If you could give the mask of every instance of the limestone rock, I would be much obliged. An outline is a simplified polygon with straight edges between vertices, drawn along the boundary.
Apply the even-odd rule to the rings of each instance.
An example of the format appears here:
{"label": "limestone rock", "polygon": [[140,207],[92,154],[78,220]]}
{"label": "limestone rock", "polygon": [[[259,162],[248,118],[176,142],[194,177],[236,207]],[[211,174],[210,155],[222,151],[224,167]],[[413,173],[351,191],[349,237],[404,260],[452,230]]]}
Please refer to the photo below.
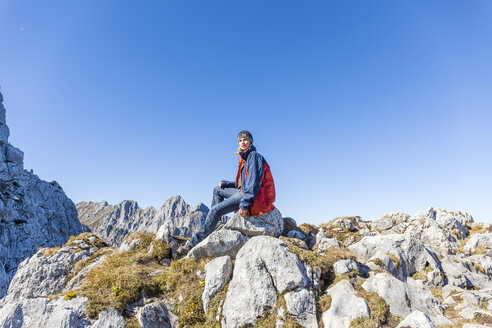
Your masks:
{"label": "limestone rock", "polygon": [[[441,270],[439,261],[432,251],[427,249],[421,241],[412,236],[405,234],[387,234],[389,235],[366,236],[360,241],[348,247],[350,251],[355,253],[359,262],[366,263],[370,261],[374,261],[378,259],[382,261],[387,260],[389,256],[392,262],[398,262],[387,266],[386,268],[402,281],[405,281],[407,277],[416,272],[425,272],[430,270],[429,274],[437,270],[439,279]],[[442,284],[442,280],[438,279],[432,284],[438,286]]]}
{"label": "limestone rock", "polygon": [[67,301],[62,298],[59,298],[50,302],[46,298],[26,299],[21,299],[0,308],[0,327],[31,328],[31,327],[44,328],[60,327],[61,328],[84,328],[90,326],[90,322],[85,314],[85,308],[87,303],[87,299],[83,297],[78,297]]}
{"label": "limestone rock", "polygon": [[[441,262],[442,268],[447,278],[447,283],[456,286],[463,288],[471,288],[475,287],[484,288],[492,288],[492,278],[484,274],[478,272],[475,266],[478,262],[473,262],[467,259],[456,257],[448,257]],[[487,261],[491,259],[484,259]]]}
{"label": "limestone rock", "polygon": [[349,328],[351,321],[352,321],[358,318],[369,318],[370,314],[368,305],[364,299],[355,295],[355,290],[352,285],[348,280],[342,280],[326,292],[333,298],[329,309],[323,313],[322,318],[325,327],[332,327]]}
{"label": "limestone rock", "polygon": [[207,310],[209,301],[219,292],[220,292],[229,281],[230,277],[232,273],[232,262],[230,256],[222,256],[224,257],[219,257],[206,264],[204,269],[205,269],[206,274],[204,290],[202,297],[203,307],[205,311]]}
{"label": "limestone rock", "polygon": [[314,292],[303,288],[302,289],[294,291],[289,292],[284,295],[285,300],[287,309],[302,326],[306,328],[316,328],[318,327],[316,315],[316,302]]}
{"label": "limestone rock", "polygon": [[88,258],[100,249],[94,245],[87,245],[83,240],[77,240],[69,245],[64,247],[50,255],[45,256],[46,249],[40,249],[36,254],[19,264],[17,271],[12,280],[8,289],[6,300],[16,300],[22,298],[29,298],[46,297],[58,294],[63,291],[68,280],[67,274],[72,271],[75,264],[80,261],[90,259]]}
{"label": "limestone rock", "polygon": [[189,237],[200,228],[202,222],[208,212],[207,207],[200,203],[195,206],[191,206],[185,203],[183,199],[179,196],[174,196],[167,200],[159,210],[152,207],[141,209],[135,201],[124,201],[116,205],[110,205],[105,201],[97,203],[93,202],[81,202],[76,205],[80,221],[94,233],[111,245],[116,246],[120,246],[124,239],[135,232],[152,233],[157,233],[157,237],[169,243],[172,236]]}
{"label": "limestone rock", "polygon": [[5,119],[5,109],[2,103],[3,97],[0,92],[0,298],[5,295],[8,285],[16,270],[18,264],[35,253],[39,247],[48,247],[59,246],[66,242],[70,235],[76,235],[82,232],[82,227],[77,219],[75,206],[67,197],[60,186],[54,181],[50,183],[41,180],[34,174],[23,169],[23,152],[7,142],[10,132]]}
{"label": "limestone rock", "polygon": [[295,255],[290,253],[284,243],[275,238],[267,236],[258,236],[250,239],[241,249],[237,255],[232,279],[229,286],[222,313],[223,314],[222,327],[236,327],[241,325],[254,324],[257,318],[263,314],[266,309],[274,306],[277,300],[277,293],[281,294],[300,288],[306,288],[311,285],[304,266]]}
{"label": "limestone rock", "polygon": [[482,249],[487,250],[488,255],[492,254],[492,233],[483,233],[481,234],[473,234],[467,241],[464,247],[465,250],[471,253],[475,252],[475,251],[477,247],[481,247]]}
{"label": "limestone rock", "polygon": [[439,300],[433,297],[429,291],[424,289],[417,289],[416,286],[412,287],[390,275],[385,273],[379,273],[374,276],[366,280],[362,285],[365,290],[376,293],[383,298],[390,307],[390,312],[393,314],[404,318],[411,314],[412,311],[419,310],[425,313],[431,317],[441,317],[444,312],[444,308]]}
{"label": "limestone rock", "polygon": [[98,320],[90,327],[93,328],[125,328],[126,326],[126,322],[123,316],[114,308],[110,308],[106,310],[99,313],[99,315]]}
{"label": "limestone rock", "polygon": [[178,317],[173,313],[169,309],[165,301],[161,300],[147,305],[139,309],[137,313],[137,318],[142,328],[178,328]]}
{"label": "limestone rock", "polygon": [[225,225],[222,229],[236,230],[247,236],[251,236],[266,235],[275,237],[279,237],[284,229],[284,221],[278,209],[273,210],[264,214],[256,216],[252,216],[247,219],[236,213]]}
{"label": "limestone rock", "polygon": [[346,259],[348,260],[340,260],[334,263],[333,268],[335,275],[339,275],[350,272],[354,270],[359,271],[359,266],[355,260],[351,259]]}
{"label": "limestone rock", "polygon": [[238,231],[223,229],[211,233],[210,235],[190,250],[187,257],[199,258],[218,257],[228,255],[234,258],[244,244],[248,241],[250,237],[244,235]]}
{"label": "limestone rock", "polygon": [[404,319],[397,327],[398,328],[438,328],[426,314],[418,310],[413,312]]}

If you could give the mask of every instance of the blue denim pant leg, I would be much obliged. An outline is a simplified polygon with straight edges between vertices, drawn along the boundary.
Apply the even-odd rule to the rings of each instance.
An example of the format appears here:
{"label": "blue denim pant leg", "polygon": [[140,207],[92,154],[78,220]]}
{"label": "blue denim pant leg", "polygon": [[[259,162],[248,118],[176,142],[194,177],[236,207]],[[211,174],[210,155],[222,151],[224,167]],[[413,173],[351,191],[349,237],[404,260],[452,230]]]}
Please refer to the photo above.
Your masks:
{"label": "blue denim pant leg", "polygon": [[237,210],[242,197],[241,191],[235,188],[227,188],[215,187],[213,195],[212,206],[200,230],[193,235],[190,240],[190,246],[194,246],[207,237],[215,228],[218,222],[222,216],[230,212]]}

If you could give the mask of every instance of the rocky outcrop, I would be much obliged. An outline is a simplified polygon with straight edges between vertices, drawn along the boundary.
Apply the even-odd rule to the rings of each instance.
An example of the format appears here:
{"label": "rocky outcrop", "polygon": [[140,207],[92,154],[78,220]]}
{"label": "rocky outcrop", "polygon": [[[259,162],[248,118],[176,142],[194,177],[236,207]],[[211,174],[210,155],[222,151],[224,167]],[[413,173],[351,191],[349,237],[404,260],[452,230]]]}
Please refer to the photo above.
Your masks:
{"label": "rocky outcrop", "polygon": [[[84,234],[78,239],[74,239],[67,245],[58,250],[56,248],[51,255],[49,249],[40,249],[36,254],[19,264],[18,269],[10,284],[7,296],[1,302],[5,303],[9,301],[24,298],[33,299],[31,298],[47,297],[62,293],[69,280],[69,275],[73,270],[76,263],[88,260],[105,245],[93,235]],[[81,279],[79,275],[74,277],[76,281]],[[96,258],[91,259],[96,261]]]}
{"label": "rocky outcrop", "polygon": [[[258,236],[252,238],[242,247],[237,256],[232,279],[229,286],[223,308],[223,313],[222,327],[237,327],[243,325],[251,325],[269,308],[273,307],[277,301],[277,293],[282,294],[287,292],[305,290],[311,286],[311,282],[307,275],[304,265],[295,255],[289,252],[285,244],[276,238],[265,236]],[[311,313],[313,309],[309,305],[311,301],[309,293],[291,299],[304,304],[300,305],[291,304],[290,308],[308,308]],[[312,321],[316,317],[315,312],[311,318],[302,318],[302,321]]]}
{"label": "rocky outcrop", "polygon": [[104,201],[100,202],[81,202],[76,205],[80,222],[110,245],[116,246],[120,246],[124,239],[133,233],[137,232],[148,233],[157,233],[158,237],[168,242],[172,241],[173,236],[185,237],[189,237],[200,228],[202,222],[208,212],[208,208],[200,202],[195,206],[190,206],[179,196],[174,196],[167,200],[158,211],[152,207],[141,209],[135,201],[124,201],[116,205],[111,205]]}
{"label": "rocky outcrop", "polygon": [[[83,234],[60,249],[43,249],[21,264],[7,295],[0,303],[0,323],[7,328],[15,320],[23,327],[30,327],[30,315],[36,315],[35,324],[41,326],[55,323],[63,327],[125,327],[124,319],[143,327],[218,326],[225,328],[247,326],[272,327],[385,327],[487,326],[492,321],[492,266],[487,237],[492,227],[473,224],[471,216],[462,213],[432,209],[413,216],[400,213],[385,216],[375,222],[365,221],[358,217],[338,218],[319,227],[307,224],[296,227],[293,219],[269,221],[267,230],[261,215],[252,220],[234,217],[190,251],[187,257],[178,261],[171,258],[172,247],[163,241],[176,244],[180,238],[172,238],[172,233],[138,234],[125,240],[117,250],[106,246],[93,235]],[[438,253],[426,234],[415,235],[418,225],[438,228],[445,236],[450,232],[455,237],[460,248],[450,248],[445,244]],[[98,303],[99,295],[105,295],[105,307]],[[45,300],[46,295],[55,299],[49,305]],[[118,302],[126,297],[125,304]],[[276,213],[270,217],[281,218]],[[113,272],[109,278],[106,271]]]}
{"label": "rocky outcrop", "polygon": [[328,290],[327,292],[332,298],[332,302],[330,307],[327,311],[323,313],[322,317],[325,327],[332,327],[349,328],[352,321],[358,318],[369,318],[370,314],[369,308],[367,303],[363,298],[355,296],[355,290],[351,283],[347,280],[343,280]]}
{"label": "rocky outcrop", "polygon": [[8,143],[10,132],[5,119],[5,109],[3,105],[3,97],[0,93],[0,297],[4,296],[7,290],[8,284],[15,272],[18,264],[36,252],[39,247],[46,247],[59,246],[66,242],[69,236],[79,234],[82,230],[73,202],[67,197],[58,183],[54,181],[46,182],[41,180],[30,171],[23,170],[23,152]]}

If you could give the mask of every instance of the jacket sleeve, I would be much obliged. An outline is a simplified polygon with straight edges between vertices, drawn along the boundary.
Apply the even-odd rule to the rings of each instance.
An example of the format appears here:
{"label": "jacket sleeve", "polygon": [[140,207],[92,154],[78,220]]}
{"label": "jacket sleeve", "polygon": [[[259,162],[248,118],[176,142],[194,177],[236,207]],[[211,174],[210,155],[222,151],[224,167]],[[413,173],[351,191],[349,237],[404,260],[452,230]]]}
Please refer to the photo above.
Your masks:
{"label": "jacket sleeve", "polygon": [[263,175],[263,159],[261,155],[255,152],[254,152],[249,155],[244,169],[248,171],[248,175],[244,184],[243,182],[243,195],[239,207],[242,209],[250,210],[249,209],[260,188],[260,182]]}
{"label": "jacket sleeve", "polygon": [[229,181],[224,180],[220,181],[222,182],[222,187],[225,188],[235,188],[235,182],[233,181]]}

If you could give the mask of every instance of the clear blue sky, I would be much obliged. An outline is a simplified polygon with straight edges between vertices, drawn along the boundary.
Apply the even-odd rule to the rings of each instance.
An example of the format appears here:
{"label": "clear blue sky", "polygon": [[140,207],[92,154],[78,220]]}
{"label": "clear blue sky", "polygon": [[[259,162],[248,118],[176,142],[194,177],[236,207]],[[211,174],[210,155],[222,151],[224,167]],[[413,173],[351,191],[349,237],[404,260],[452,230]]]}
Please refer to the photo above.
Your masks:
{"label": "clear blue sky", "polygon": [[180,194],[191,205],[200,201],[210,206],[212,188],[222,179],[234,179],[236,168],[236,134],[243,129],[251,130],[257,147],[271,165],[277,188],[277,206],[285,217],[317,224],[339,216],[359,215],[366,219],[373,219],[397,210],[411,214],[430,206],[467,211],[478,221],[492,221],[492,0],[389,1],[118,1],[108,0],[50,1],[0,0],[0,83],[11,131],[10,142],[25,152],[25,168],[32,169],[41,179],[58,181],[73,202],[106,200],[113,204],[126,199],[137,200],[141,206],[159,207],[170,196]]}

